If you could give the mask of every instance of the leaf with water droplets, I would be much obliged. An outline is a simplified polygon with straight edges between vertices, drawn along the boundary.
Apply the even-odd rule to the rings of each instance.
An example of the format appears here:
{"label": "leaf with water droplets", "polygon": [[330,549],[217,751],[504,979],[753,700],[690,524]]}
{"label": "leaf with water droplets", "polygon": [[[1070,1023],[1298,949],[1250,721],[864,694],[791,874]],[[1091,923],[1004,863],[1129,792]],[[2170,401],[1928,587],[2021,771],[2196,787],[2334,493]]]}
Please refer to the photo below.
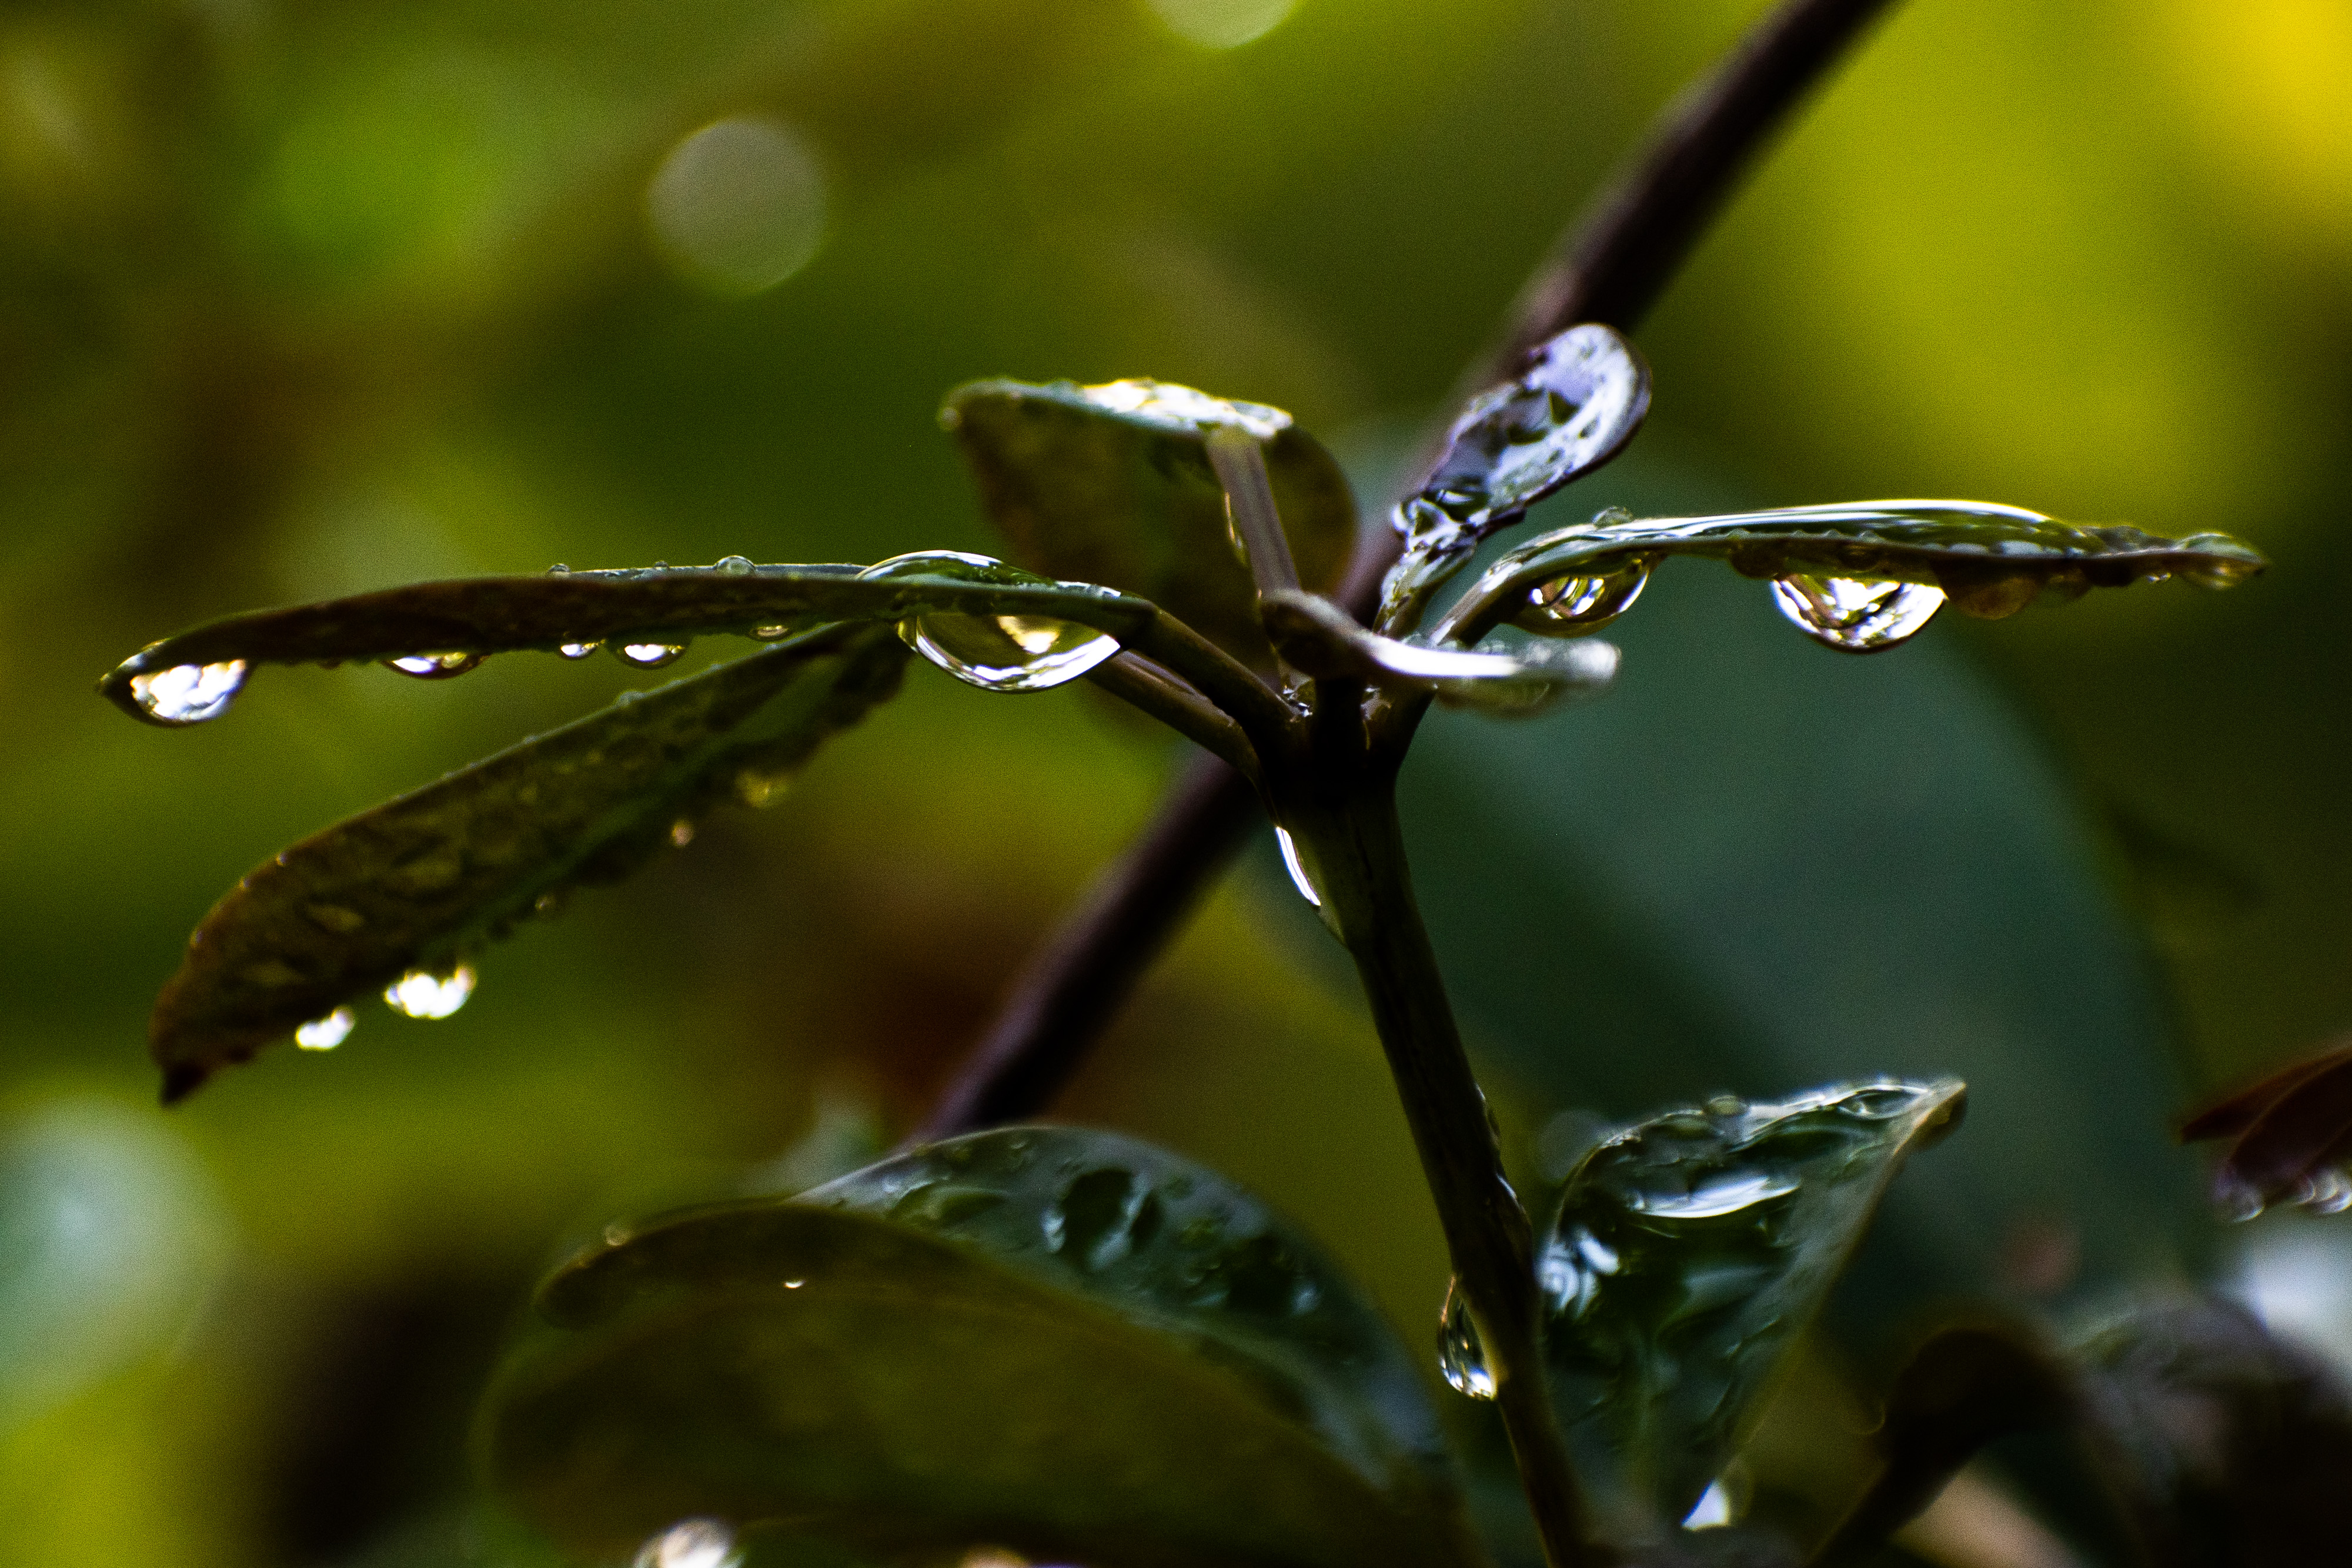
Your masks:
{"label": "leaf with water droplets", "polygon": [[1261,440],[1276,507],[1302,584],[1312,591],[1331,591],[1344,574],[1358,527],[1355,504],[1338,464],[1280,410],[1219,399],[1171,383],[1133,380],[1097,386],[993,380],[970,383],[950,392],[940,417],[958,440],[991,518],[1026,564],[1056,576],[1099,582],[1151,599],[1245,662],[1265,668],[1270,655],[1252,612],[1254,583],[1229,528],[1224,492],[1204,446],[1206,433],[1222,425],[1241,429]]}
{"label": "leaf with water droplets", "polygon": [[189,1092],[210,1073],[389,986],[394,1005],[414,1016],[443,1016],[463,1001],[472,975],[457,959],[577,885],[618,880],[670,841],[674,824],[739,791],[741,775],[770,779],[801,765],[830,734],[853,724],[896,689],[906,653],[887,626],[835,626],[612,706],[310,836],[252,872],[197,926],[182,966],[157,998],[150,1040],[170,1099]]}
{"label": "leaf with water droplets", "polygon": [[2232,1218],[2250,1219],[2282,1200],[2327,1214],[2352,1208],[2352,1046],[2341,1046],[2293,1064],[2192,1115],[2180,1130],[2184,1142],[2227,1136],[2233,1140],[2216,1170],[2212,1187],[2216,1200]]}
{"label": "leaf with water droplets", "polygon": [[1618,510],[1601,512],[1591,522],[1545,535],[1503,556],[1445,612],[1429,640],[1469,647],[1507,620],[1538,632],[1569,582],[1591,581],[1675,554],[1726,559],[1745,576],[1773,580],[1776,601],[1799,627],[1831,647],[1864,653],[1893,646],[1919,629],[1946,600],[1969,615],[2000,619],[2045,593],[2067,599],[2088,590],[2176,577],[2207,587],[2228,587],[2259,573],[2268,563],[2256,550],[2223,534],[2203,533],[2175,540],[2125,526],[2076,526],[2016,507],[1950,499],[1854,503],[1699,517],[1638,519]]}
{"label": "leaf with water droplets", "polygon": [[[1229,1308],[1182,1309],[1175,1259],[1197,1254],[1215,1278],[1220,1248],[1182,1239],[1218,1207],[1193,1208],[1179,1181],[1201,1179],[1161,1155],[1127,1167],[1173,1225],[1163,1239],[1135,1235],[1143,1203],[1040,1151],[1030,1174],[977,1157],[957,1167],[935,1149],[819,1190],[838,1201],[760,1200],[688,1211],[622,1230],[560,1269],[540,1291],[540,1324],[507,1358],[477,1424],[478,1468],[501,1503],[582,1554],[614,1562],[681,1517],[716,1518],[740,1530],[777,1522],[849,1550],[899,1557],[991,1544],[1037,1561],[1153,1568],[1234,1563],[1342,1568],[1473,1561],[1453,1509],[1435,1509],[1415,1466],[1394,1477],[1328,1438],[1300,1393],[1216,1326],[1217,1313],[1293,1315],[1302,1273],[1236,1255],[1223,1275]],[[1334,1324],[1328,1354],[1344,1354],[1352,1301],[1306,1313]],[[1019,1217],[1032,1235],[1025,1258],[985,1240]],[[1131,1296],[1088,1284],[1098,1273],[1134,1279]],[[1223,1210],[1245,1225],[1263,1221],[1254,1207]],[[1058,1203],[1059,1246],[1043,1227]]]}
{"label": "leaf with water droplets", "polygon": [[1565,695],[1591,695],[1606,686],[1618,668],[1618,651],[1608,643],[1530,644],[1509,653],[1469,651],[1388,637],[1363,628],[1331,601],[1307,593],[1278,591],[1265,595],[1259,611],[1265,629],[1286,664],[1316,678],[1346,678],[1402,690],[1433,691],[1442,702],[1498,714],[1526,714],[1540,710]]}
{"label": "leaf with water droplets", "polygon": [[1778,1104],[1720,1102],[1650,1119],[1599,1145],[1575,1168],[1538,1254],[1545,1354],[1559,1416],[1628,1538],[1654,1533],[1685,1517],[1743,1440],[1784,1353],[1819,1310],[1905,1156],[1950,1131],[1965,1103],[1959,1083],[1884,1081],[1822,1091]]}

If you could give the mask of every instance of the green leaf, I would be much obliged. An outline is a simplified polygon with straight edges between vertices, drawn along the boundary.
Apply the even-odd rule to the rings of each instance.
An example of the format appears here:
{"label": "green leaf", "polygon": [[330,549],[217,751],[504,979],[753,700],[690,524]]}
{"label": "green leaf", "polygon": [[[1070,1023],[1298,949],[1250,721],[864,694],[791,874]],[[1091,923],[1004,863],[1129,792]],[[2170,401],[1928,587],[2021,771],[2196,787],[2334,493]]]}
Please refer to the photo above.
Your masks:
{"label": "green leaf", "polygon": [[151,1051],[164,1073],[166,1101],[184,1096],[214,1071],[411,973],[446,973],[467,954],[581,885],[619,880],[670,840],[672,831],[730,795],[764,804],[824,741],[896,691],[907,653],[889,627],[834,626],[648,694],[629,694],[607,709],[499,754],[308,838],[253,871],[198,925],[181,967],[161,992],[151,1022]]}
{"label": "green leaf", "polygon": [[1186,1568],[1192,1564],[1349,1565],[1465,1563],[1467,1550],[1454,1521],[1338,1452],[1255,1364],[1213,1337],[1164,1333],[955,1241],[872,1215],[773,1199],[685,1212],[621,1234],[561,1269],[541,1291],[541,1328],[518,1346],[492,1384],[477,1428],[478,1467],[499,1502],[576,1552],[613,1562],[682,1518],[709,1517],[738,1529],[782,1526],[862,1551],[905,1552],[993,1544],[1040,1561],[1081,1561],[1099,1568]]}
{"label": "green leaf", "polygon": [[[1074,622],[1119,636],[1150,639],[1154,606],[1089,584],[1047,581],[984,558],[939,552],[863,568],[855,566],[752,566],[573,572],[427,582],[307,605],[236,614],[153,643],[108,674],[98,689],[136,718],[173,727],[219,716],[255,664],[339,663],[630,644],[681,644],[698,633],[732,633],[770,637],[830,622],[907,619],[929,613],[1034,617]],[[460,659],[450,673],[472,666]]]}
{"label": "green leaf", "polygon": [[1335,1451],[1398,1495],[1423,1494],[1432,1512],[1452,1508],[1452,1479],[1421,1369],[1346,1274],[1301,1233],[1217,1173],[1133,1138],[1085,1128],[1043,1127],[988,1131],[926,1147],[802,1194],[802,1201],[882,1216],[966,1243],[1060,1289],[1078,1292],[1140,1325],[1213,1343],[1223,1356],[1247,1367]]}
{"label": "green leaf", "polygon": [[1152,600],[1249,664],[1269,668],[1272,655],[1255,617],[1253,581],[1229,531],[1223,490],[1205,450],[1204,435],[1221,424],[1242,428],[1262,441],[1274,497],[1303,587],[1328,592],[1343,578],[1357,531],[1357,509],[1344,476],[1329,455],[1278,409],[1218,399],[1175,384],[1138,379],[1092,386],[992,380],[970,383],[950,392],[941,413],[975,476],[986,512],[1027,565],[1056,576],[1104,583]]}
{"label": "green leaf", "polygon": [[[1430,641],[1471,646],[1502,622],[1516,619],[1539,632],[1568,631],[1557,604],[1576,600],[1572,587],[1643,571],[1667,556],[1694,555],[1727,560],[1744,575],[1791,585],[1783,607],[1803,625],[1796,588],[1819,591],[1824,583],[1911,584],[1923,591],[1874,632],[1864,615],[1841,627],[1809,625],[1822,640],[1852,652],[1878,651],[1917,631],[1945,597],[1969,615],[1995,619],[2015,612],[2044,591],[2069,598],[2095,587],[2116,587],[2176,576],[2205,587],[2228,587],[2259,573],[2268,563],[2258,552],[2224,534],[2203,533],[2175,541],[2125,526],[2079,527],[2019,508],[1957,500],[1857,503],[1691,517],[1638,519],[1611,509],[1588,523],[1540,537],[1502,557],[1451,607],[1429,634]],[[1594,624],[1621,613],[1640,586],[1605,595]]]}
{"label": "green leaf", "polygon": [[1644,1121],[1590,1151],[1573,1172],[1538,1255],[1545,1355],[1559,1415],[1623,1531],[1651,1535],[1681,1521],[1744,1439],[1783,1354],[1818,1312],[1906,1155],[1950,1132],[1965,1105],[1960,1083],[1885,1081],[1822,1091],[1780,1104],[1721,1101]]}

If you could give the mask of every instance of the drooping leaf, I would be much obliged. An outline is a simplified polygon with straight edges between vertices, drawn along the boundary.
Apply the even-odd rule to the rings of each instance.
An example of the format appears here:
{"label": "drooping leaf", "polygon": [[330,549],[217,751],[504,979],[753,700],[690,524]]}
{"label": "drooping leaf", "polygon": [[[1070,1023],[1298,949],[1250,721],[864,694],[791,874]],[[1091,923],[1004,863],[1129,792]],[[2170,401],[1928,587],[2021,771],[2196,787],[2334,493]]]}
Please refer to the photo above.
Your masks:
{"label": "drooping leaf", "polygon": [[908,653],[888,626],[834,626],[648,694],[629,694],[609,707],[319,832],[251,872],[197,926],[182,966],[159,996],[151,1022],[151,1052],[163,1071],[167,1101],[190,1092],[212,1073],[411,972],[436,972],[579,886],[625,877],[686,822],[730,794],[763,804],[824,740],[895,692]]}
{"label": "drooping leaf", "polygon": [[499,1502],[591,1561],[618,1561],[681,1518],[707,1517],[738,1528],[776,1523],[860,1551],[950,1551],[984,1542],[1041,1561],[1080,1561],[1100,1568],[1461,1563],[1466,1550],[1452,1519],[1425,1511],[1426,1495],[1393,1490],[1336,1450],[1280,1388],[1218,1339],[1159,1331],[961,1244],[868,1214],[768,1199],[683,1213],[614,1239],[561,1269],[541,1291],[543,1326],[513,1352],[488,1394],[478,1427],[478,1469]]}
{"label": "drooping leaf", "polygon": [[1517,521],[1529,507],[1614,456],[1640,427],[1651,399],[1649,370],[1632,346],[1607,326],[1585,323],[1567,330],[1534,349],[1523,374],[1473,399],[1452,426],[1444,451],[1423,487],[1398,507],[1393,523],[1405,537],[1404,554],[1386,581],[1379,623],[1382,631],[1411,631],[1429,596],[1465,563],[1480,540]]}
{"label": "drooping leaf", "polygon": [[1144,1326],[1205,1342],[1265,1384],[1336,1452],[1388,1490],[1424,1494],[1433,1513],[1452,1508],[1452,1489],[1436,1420],[1416,1364],[1347,1275],[1302,1234],[1217,1173],[1132,1138],[1081,1127],[996,1129],[925,1147],[802,1194],[803,1202],[881,1216],[974,1247],[1059,1289],[1076,1291]]}
{"label": "drooping leaf", "polygon": [[2293,1064],[2201,1111],[2181,1127],[2184,1142],[2227,1136],[2233,1140],[2214,1176],[2214,1199],[2237,1218],[2251,1218],[2269,1204],[2289,1200],[2328,1214],[2352,1207],[2352,1046],[2343,1046]]}
{"label": "drooping leaf", "polygon": [[1315,677],[1342,677],[1403,690],[1428,690],[1451,705],[1512,716],[1537,712],[1567,695],[1594,695],[1607,685],[1618,668],[1618,651],[1608,643],[1529,644],[1507,653],[1438,647],[1387,637],[1363,628],[1330,601],[1310,594],[1277,591],[1265,596],[1260,607],[1261,619],[1276,650],[1290,666]]}
{"label": "drooping leaf", "polygon": [[1745,1437],[1784,1353],[1817,1312],[1905,1156],[1950,1131],[1965,1104],[1960,1083],[1884,1081],[1822,1091],[1777,1104],[1722,1101],[1647,1120],[1591,1149],[1571,1175],[1538,1255],[1545,1355],[1560,1417],[1621,1527],[1632,1536],[1653,1534],[1682,1521]]}
{"label": "drooping leaf", "polygon": [[1302,585],[1315,592],[1333,590],[1345,571],[1357,530],[1357,511],[1345,477],[1329,455],[1279,409],[1223,400],[1171,383],[1136,379],[1093,386],[992,380],[969,383],[951,392],[940,414],[974,474],[985,509],[1025,564],[1054,576],[1102,583],[1152,600],[1249,664],[1267,668],[1271,655],[1253,612],[1253,580],[1229,529],[1224,493],[1203,444],[1207,432],[1221,425],[1239,427],[1261,441],[1274,497]]}
{"label": "drooping leaf", "polygon": [[848,621],[901,621],[929,613],[1075,622],[1123,638],[1151,635],[1154,606],[1087,583],[1048,581],[985,558],[933,552],[874,566],[753,566],[570,572],[426,582],[306,605],[232,615],[152,644],[103,677],[98,690],[136,718],[173,726],[209,719],[224,712],[253,664],[370,661],[628,644],[677,645],[698,634],[729,633],[773,637],[823,623]]}
{"label": "drooping leaf", "polygon": [[[2268,564],[2257,551],[2225,535],[2206,532],[2175,541],[2125,526],[2080,527],[2018,508],[1958,500],[1858,503],[1692,517],[1637,519],[1617,510],[1530,541],[1497,560],[1431,629],[1428,641],[1472,645],[1500,622],[1517,618],[1549,632],[1563,586],[1644,570],[1666,556],[1696,555],[1727,560],[1747,577],[1774,580],[1786,613],[1832,645],[1853,652],[1878,651],[1916,630],[1945,597],[1970,615],[1994,619],[2014,612],[2044,592],[2064,595],[2176,576],[2206,587],[2228,587],[2259,573]],[[1911,595],[1864,597],[1837,585],[1913,585]]]}

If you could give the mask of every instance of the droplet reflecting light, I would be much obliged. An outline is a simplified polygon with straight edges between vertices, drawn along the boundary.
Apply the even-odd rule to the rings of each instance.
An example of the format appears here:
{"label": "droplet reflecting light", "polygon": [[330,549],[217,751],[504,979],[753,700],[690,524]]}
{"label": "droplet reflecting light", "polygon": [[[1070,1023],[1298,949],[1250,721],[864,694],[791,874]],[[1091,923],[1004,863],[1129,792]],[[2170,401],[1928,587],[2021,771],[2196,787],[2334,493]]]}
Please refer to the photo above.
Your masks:
{"label": "droplet reflecting light", "polygon": [[384,661],[387,666],[402,674],[423,679],[444,679],[464,674],[479,666],[484,661],[484,655],[477,653],[458,652],[445,652],[404,656]]}
{"label": "droplet reflecting light", "polygon": [[734,1568],[743,1561],[731,1529],[721,1521],[709,1519],[691,1519],[680,1521],[645,1543],[633,1561],[633,1568]]}
{"label": "droplet reflecting light", "polygon": [[560,654],[567,660],[578,660],[589,657],[603,645],[597,642],[576,643],[563,643],[559,648]]}
{"label": "droplet reflecting light", "polygon": [[1822,644],[1842,652],[1868,653],[1891,648],[1916,633],[1931,620],[1946,600],[1940,588],[1914,583],[1794,574],[1776,580],[1771,587],[1776,606],[1794,624]]}
{"label": "droplet reflecting light", "polygon": [[719,574],[731,576],[742,576],[751,574],[755,569],[754,564],[749,558],[739,555],[730,555],[722,558],[714,563],[712,570]]}
{"label": "droplet reflecting light", "polygon": [[350,1007],[339,1007],[328,1015],[303,1024],[295,1030],[294,1039],[298,1047],[305,1050],[324,1051],[334,1049],[347,1038],[354,1026],[356,1017]]}
{"label": "droplet reflecting light", "polygon": [[247,678],[248,665],[241,659],[198,665],[184,664],[149,674],[134,675],[129,683],[132,697],[148,718],[165,725],[191,725],[213,719],[226,712]]}
{"label": "droplet reflecting light", "polygon": [[1311,906],[1320,909],[1323,902],[1319,892],[1307,872],[1296,842],[1286,829],[1277,826],[1276,830],[1279,849],[1286,870],[1297,891]]}
{"label": "droplet reflecting light", "polygon": [[1528,593],[1529,608],[1520,613],[1516,622],[1522,629],[1546,635],[1580,635],[1601,629],[1631,608],[1643,591],[1651,572],[1648,563],[1637,560],[1601,575],[1568,577],[1538,586]]}
{"label": "droplet reflecting light", "polygon": [[1682,1523],[1686,1530],[1702,1530],[1724,1527],[1734,1521],[1733,1498],[1718,1479],[1710,1484]]}
{"label": "droplet reflecting light", "polygon": [[460,964],[447,975],[436,975],[421,969],[407,972],[384,991],[384,999],[391,1008],[413,1019],[437,1019],[452,1016],[466,1004],[475,988],[478,975],[471,966]]}
{"label": "droplet reflecting light", "polygon": [[1447,1383],[1458,1392],[1473,1399],[1490,1400],[1496,1397],[1496,1386],[1458,1281],[1450,1281],[1441,1317],[1439,1331],[1439,1367]]}
{"label": "droplet reflecting light", "polygon": [[612,643],[615,656],[632,667],[643,669],[659,668],[676,661],[685,653],[688,645],[654,643]]}
{"label": "droplet reflecting light", "polygon": [[[898,626],[901,639],[932,664],[968,684],[993,692],[1044,691],[1076,679],[1120,651],[1116,637],[1059,618],[1020,614],[989,615],[932,611],[908,617]],[[894,557],[861,572],[861,581],[919,575],[970,576],[972,569],[1006,572],[1001,561],[963,552],[932,551]]]}

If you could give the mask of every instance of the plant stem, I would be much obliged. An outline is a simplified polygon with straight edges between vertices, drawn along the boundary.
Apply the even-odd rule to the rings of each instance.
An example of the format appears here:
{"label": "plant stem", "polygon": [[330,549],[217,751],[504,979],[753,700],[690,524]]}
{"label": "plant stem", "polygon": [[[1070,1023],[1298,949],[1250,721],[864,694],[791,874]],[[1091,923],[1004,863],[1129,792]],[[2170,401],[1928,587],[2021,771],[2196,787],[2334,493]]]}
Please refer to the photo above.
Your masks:
{"label": "plant stem", "polygon": [[1441,1221],[1455,1275],[1480,1339],[1496,1398],[1550,1568],[1584,1568],[1596,1561],[1584,1505],[1554,1414],[1537,1342],[1538,1306],[1529,1219],[1506,1179],[1493,1128],[1456,1027],[1435,956],[1412,895],[1390,768],[1358,765],[1335,775],[1320,757],[1301,799],[1283,800],[1281,820],[1303,852],[1325,907],[1355,962]]}

